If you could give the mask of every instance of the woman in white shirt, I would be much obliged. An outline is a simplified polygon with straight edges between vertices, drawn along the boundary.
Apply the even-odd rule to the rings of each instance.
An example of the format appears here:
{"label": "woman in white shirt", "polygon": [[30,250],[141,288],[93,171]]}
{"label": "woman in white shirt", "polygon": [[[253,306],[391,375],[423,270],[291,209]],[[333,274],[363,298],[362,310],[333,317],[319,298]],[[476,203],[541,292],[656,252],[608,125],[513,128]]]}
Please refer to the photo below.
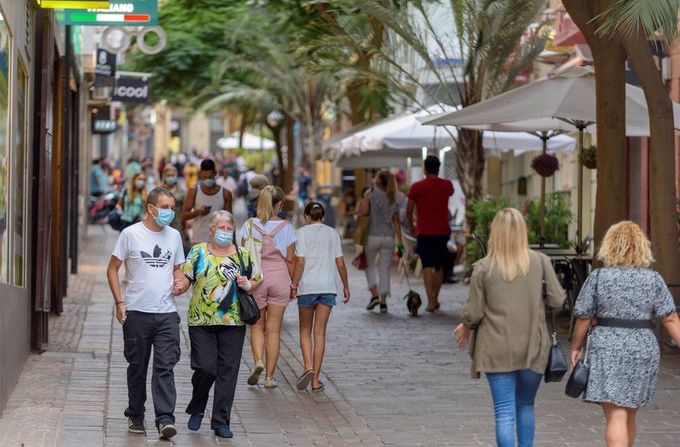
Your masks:
{"label": "woman in white shirt", "polygon": [[[304,391],[311,382],[313,392],[323,391],[324,386],[319,377],[325,349],[325,337],[327,324],[332,308],[336,303],[336,268],[339,273],[343,284],[343,302],[348,303],[350,296],[347,273],[342,251],[340,237],[334,229],[322,223],[325,213],[323,206],[317,202],[310,202],[305,206],[304,213],[306,225],[298,230],[295,254],[296,260],[291,288],[298,301],[300,328],[300,340],[304,363],[304,371],[297,382],[297,388]],[[314,335],[314,343],[312,343],[312,328]]]}

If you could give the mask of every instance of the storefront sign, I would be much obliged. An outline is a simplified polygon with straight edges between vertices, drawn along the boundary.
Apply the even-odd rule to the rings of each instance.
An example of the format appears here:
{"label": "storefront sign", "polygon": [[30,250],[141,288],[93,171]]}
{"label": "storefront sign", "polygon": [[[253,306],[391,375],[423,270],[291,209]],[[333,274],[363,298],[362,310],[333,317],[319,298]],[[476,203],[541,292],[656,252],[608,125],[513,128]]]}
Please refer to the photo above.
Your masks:
{"label": "storefront sign", "polygon": [[38,5],[42,8],[47,9],[70,9],[93,8],[108,8],[110,4],[110,0],[37,0]]}
{"label": "storefront sign", "polygon": [[149,103],[150,85],[150,81],[147,79],[142,79],[122,76],[117,78],[112,95],[112,101],[117,101],[129,103]]}
{"label": "storefront sign", "polygon": [[145,26],[158,24],[158,0],[110,0],[109,4],[107,9],[84,9],[80,10],[76,9],[65,11],[65,21],[66,25],[97,26]]}
{"label": "storefront sign", "polygon": [[103,49],[98,49],[96,55],[97,58],[95,70],[95,86],[111,86],[115,84],[116,61],[116,55],[108,52]]}
{"label": "storefront sign", "polygon": [[92,124],[92,134],[109,134],[115,132],[117,127],[117,124],[115,120],[103,120],[97,119],[93,115]]}

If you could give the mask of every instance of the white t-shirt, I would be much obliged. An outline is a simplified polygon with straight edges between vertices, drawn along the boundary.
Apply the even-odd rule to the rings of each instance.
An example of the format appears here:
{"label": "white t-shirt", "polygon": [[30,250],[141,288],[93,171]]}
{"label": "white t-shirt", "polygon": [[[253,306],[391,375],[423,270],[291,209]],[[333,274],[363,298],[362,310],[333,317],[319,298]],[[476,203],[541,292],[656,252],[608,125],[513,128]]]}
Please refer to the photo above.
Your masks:
{"label": "white t-shirt", "polygon": [[298,286],[298,295],[317,294],[337,294],[336,279],[337,273],[336,258],[343,256],[340,237],[336,230],[324,224],[318,223],[304,226],[298,230],[298,238],[296,244],[296,256],[305,258],[304,270]]}
{"label": "white t-shirt", "polygon": [[[287,256],[287,247],[296,242],[297,237],[292,225],[290,224],[283,227],[278,233],[274,235],[274,242],[278,250],[285,259]],[[253,217],[253,223],[263,228],[266,232],[271,233],[283,220],[269,220],[264,226],[257,217]],[[245,223],[241,228],[240,233],[240,238],[246,238],[250,236],[249,223],[247,219]],[[263,235],[253,226],[253,236],[256,238],[262,238]]]}
{"label": "white t-shirt", "polygon": [[174,267],[185,262],[182,240],[179,232],[175,229],[168,226],[158,233],[149,229],[141,221],[128,227],[121,232],[112,255],[125,262],[126,274],[128,284],[124,300],[127,310],[151,313],[168,313],[177,311],[176,305],[172,291],[174,278],[173,273]]}

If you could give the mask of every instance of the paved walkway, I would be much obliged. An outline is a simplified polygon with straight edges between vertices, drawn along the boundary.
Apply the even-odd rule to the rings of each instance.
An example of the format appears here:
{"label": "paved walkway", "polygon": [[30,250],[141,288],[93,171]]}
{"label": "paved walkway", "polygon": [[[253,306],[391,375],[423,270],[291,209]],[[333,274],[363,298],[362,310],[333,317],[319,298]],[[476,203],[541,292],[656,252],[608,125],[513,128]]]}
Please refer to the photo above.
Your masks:
{"label": "paved walkway", "polygon": [[[338,305],[331,317],[323,375],[326,393],[299,392],[293,387],[302,365],[297,332],[297,312],[293,306],[285,315],[282,354],[277,375],[280,387],[272,390],[245,385],[251,361],[249,345],[245,347],[232,421],[233,440],[215,439],[207,422],[196,434],[185,428],[188,417],[183,411],[190,397],[189,341],[185,324],[182,329],[182,358],[176,369],[178,395],[177,422],[179,433],[171,442],[179,446],[254,446],[261,447],[304,446],[494,446],[493,418],[486,381],[470,379],[468,353],[456,350],[451,332],[466,297],[467,287],[461,284],[444,286],[441,312],[410,318],[400,297],[406,293],[406,285],[394,277],[393,296],[387,316],[364,310],[367,297],[363,275],[349,266],[353,299],[348,305]],[[126,406],[125,361],[122,354],[122,329],[113,316],[113,306],[104,271],[117,234],[109,229],[91,226],[81,257],[80,274],[72,277],[63,315],[50,318],[50,347],[46,353],[30,355],[19,382],[0,421],[0,447],[134,446],[171,444],[156,438],[150,401],[146,436],[128,434],[123,410]],[[603,420],[599,407],[565,397],[562,384],[542,385],[538,398],[536,447],[602,446]],[[665,355],[654,405],[639,412],[639,446],[680,446],[680,354]],[[182,314],[187,307],[187,296],[177,298]],[[414,288],[423,291],[421,280],[414,280]]]}

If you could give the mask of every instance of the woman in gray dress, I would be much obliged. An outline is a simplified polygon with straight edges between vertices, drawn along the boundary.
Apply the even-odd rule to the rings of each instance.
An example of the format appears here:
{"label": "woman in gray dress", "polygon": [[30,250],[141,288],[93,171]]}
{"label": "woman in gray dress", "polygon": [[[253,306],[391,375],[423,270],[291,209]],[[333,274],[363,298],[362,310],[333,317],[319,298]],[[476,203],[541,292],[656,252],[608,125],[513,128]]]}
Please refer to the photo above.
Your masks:
{"label": "woman in gray dress", "polygon": [[651,319],[658,316],[675,342],[680,344],[680,323],[672,297],[661,275],[649,268],[653,260],[649,241],[638,225],[627,220],[611,226],[605,235],[598,256],[605,266],[591,273],[580,292],[574,310],[577,320],[572,341],[572,365],[581,357],[581,348],[591,323],[595,326],[590,337],[588,358],[590,373],[584,401],[601,404],[606,420],[606,442],[609,447],[629,447],[633,445],[636,431],[636,413],[639,407],[648,405],[654,393],[658,375],[660,356],[658,344],[651,326]]}

